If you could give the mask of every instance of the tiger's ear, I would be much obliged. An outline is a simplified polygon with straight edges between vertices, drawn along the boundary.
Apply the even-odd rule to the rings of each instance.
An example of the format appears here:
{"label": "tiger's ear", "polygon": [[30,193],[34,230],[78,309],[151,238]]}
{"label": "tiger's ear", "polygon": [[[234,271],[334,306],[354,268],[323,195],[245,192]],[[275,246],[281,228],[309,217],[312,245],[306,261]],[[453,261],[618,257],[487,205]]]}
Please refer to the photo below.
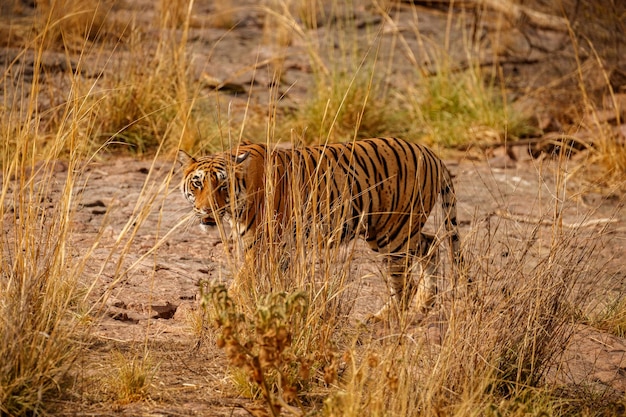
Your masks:
{"label": "tiger's ear", "polygon": [[240,164],[246,160],[250,154],[250,153],[251,152],[247,151],[237,155],[232,155],[233,159],[233,162],[235,162],[235,164]]}
{"label": "tiger's ear", "polygon": [[177,161],[183,166],[187,166],[191,164],[196,162],[195,158],[194,158],[183,150],[179,150],[177,156]]}

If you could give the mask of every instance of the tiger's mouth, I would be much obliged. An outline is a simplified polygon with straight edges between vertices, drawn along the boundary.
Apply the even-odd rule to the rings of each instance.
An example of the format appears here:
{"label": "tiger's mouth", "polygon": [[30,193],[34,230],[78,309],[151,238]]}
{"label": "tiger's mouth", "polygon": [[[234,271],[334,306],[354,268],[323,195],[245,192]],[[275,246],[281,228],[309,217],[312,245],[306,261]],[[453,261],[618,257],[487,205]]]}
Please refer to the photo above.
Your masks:
{"label": "tiger's mouth", "polygon": [[216,220],[213,217],[209,216],[202,216],[204,217],[200,217],[200,221],[201,225],[206,226],[216,226],[217,224]]}

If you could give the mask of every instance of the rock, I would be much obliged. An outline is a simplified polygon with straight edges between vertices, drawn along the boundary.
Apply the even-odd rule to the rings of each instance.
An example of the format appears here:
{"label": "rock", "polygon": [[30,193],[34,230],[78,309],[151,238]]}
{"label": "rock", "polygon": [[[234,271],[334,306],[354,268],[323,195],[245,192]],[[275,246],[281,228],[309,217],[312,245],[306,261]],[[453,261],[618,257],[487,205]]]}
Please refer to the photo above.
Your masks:
{"label": "rock", "polygon": [[158,314],[152,316],[152,318],[156,318],[169,319],[173,318],[177,310],[178,306],[173,304],[168,301],[163,305],[151,305],[152,310]]}

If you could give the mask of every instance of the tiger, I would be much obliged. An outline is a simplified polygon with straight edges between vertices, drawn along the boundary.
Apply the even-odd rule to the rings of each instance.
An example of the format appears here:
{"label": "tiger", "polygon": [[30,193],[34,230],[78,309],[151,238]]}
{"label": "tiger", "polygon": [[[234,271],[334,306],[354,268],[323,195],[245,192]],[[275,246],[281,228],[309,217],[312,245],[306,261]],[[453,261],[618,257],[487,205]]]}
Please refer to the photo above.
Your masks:
{"label": "tiger", "polygon": [[[363,238],[370,249],[382,255],[388,266],[391,297],[380,310],[369,318],[373,321],[382,321],[391,308],[404,312],[416,297],[420,310],[426,312],[433,306],[437,291],[436,284],[437,252],[435,248],[436,236],[424,232],[423,227],[440,196],[452,260],[455,266],[461,266],[460,236],[457,224],[456,198],[451,175],[443,161],[427,146],[397,138],[370,138],[341,143],[286,148],[246,142],[230,150],[196,158],[182,150],[178,152],[178,162],[182,165],[183,176],[180,187],[184,197],[191,205],[201,225],[215,226],[226,220],[230,224],[234,239],[243,242],[244,251],[254,251],[264,237],[263,228],[270,224],[277,236],[294,232],[289,229],[289,219],[306,209],[308,220],[325,224],[327,234],[337,230],[335,241],[345,244],[356,238]],[[424,273],[418,284],[411,278],[412,264],[418,259]],[[295,188],[299,197],[293,198]]]}

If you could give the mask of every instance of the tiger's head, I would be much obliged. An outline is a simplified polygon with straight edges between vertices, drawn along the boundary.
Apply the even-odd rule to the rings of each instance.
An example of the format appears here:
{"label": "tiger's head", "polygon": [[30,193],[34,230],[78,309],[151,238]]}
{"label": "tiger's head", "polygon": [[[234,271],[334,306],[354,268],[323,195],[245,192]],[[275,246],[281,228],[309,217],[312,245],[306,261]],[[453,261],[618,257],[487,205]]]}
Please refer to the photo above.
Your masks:
{"label": "tiger's head", "polygon": [[234,213],[240,213],[244,211],[246,202],[245,193],[245,181],[241,181],[244,163],[251,152],[245,152],[234,154],[224,152],[198,158],[194,158],[180,149],[177,160],[183,165],[183,176],[180,188],[184,196],[193,206],[193,210],[203,226],[215,226],[218,221]]}

